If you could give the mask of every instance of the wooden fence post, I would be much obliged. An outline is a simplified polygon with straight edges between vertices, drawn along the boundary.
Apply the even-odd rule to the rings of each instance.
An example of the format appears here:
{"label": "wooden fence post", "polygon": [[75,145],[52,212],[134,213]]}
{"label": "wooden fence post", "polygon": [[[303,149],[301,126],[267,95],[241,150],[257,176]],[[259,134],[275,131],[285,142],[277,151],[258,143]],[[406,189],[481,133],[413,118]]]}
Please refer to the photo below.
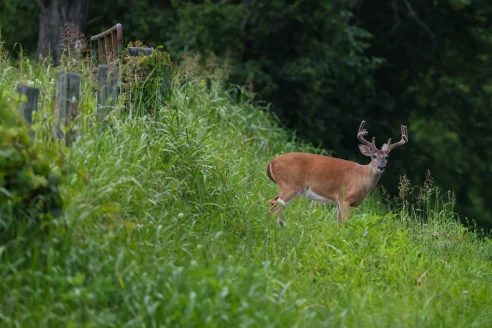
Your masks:
{"label": "wooden fence post", "polygon": [[[21,95],[26,95],[27,99],[27,102],[21,101],[20,105],[18,109],[24,117],[29,128],[32,124],[32,115],[33,111],[38,111],[39,89],[30,86],[18,83],[16,87],[16,93]],[[32,139],[34,136],[34,131],[30,130],[29,135]]]}
{"label": "wooden fence post", "polygon": [[80,94],[80,89],[81,75],[74,73],[62,71],[58,71],[57,75],[56,92],[55,118],[54,133],[54,138],[65,138],[65,142],[67,145],[71,144],[75,135],[74,131],[71,129],[65,133],[64,133],[61,128],[62,123],[66,129],[78,114],[78,106]]}
{"label": "wooden fence post", "polygon": [[127,55],[130,56],[137,56],[141,54],[141,53],[145,56],[146,56],[150,55],[153,51],[155,49],[151,48],[135,47],[128,47],[127,50]]}
{"label": "wooden fence post", "polygon": [[105,65],[99,65],[97,75],[98,82],[97,101],[97,113],[99,121],[103,121],[115,105],[117,99],[118,87],[118,69],[119,68]]}
{"label": "wooden fence post", "polygon": [[38,110],[39,90],[37,88],[30,86],[18,83],[16,89],[16,93],[21,95],[26,95],[27,99],[27,102],[21,102],[21,103],[18,109],[24,117],[28,125],[32,125],[32,112]]}

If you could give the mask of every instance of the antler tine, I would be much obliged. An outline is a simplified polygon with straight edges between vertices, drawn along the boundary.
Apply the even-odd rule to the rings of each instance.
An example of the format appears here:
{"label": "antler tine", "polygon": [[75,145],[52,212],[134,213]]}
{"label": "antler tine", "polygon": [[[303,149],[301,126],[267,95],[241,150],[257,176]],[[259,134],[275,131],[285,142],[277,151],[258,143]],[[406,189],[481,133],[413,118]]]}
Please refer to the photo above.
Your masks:
{"label": "antler tine", "polygon": [[372,142],[372,143],[363,138],[368,134],[368,131],[364,129],[363,128],[365,123],[364,119],[361,123],[358,133],[357,137],[362,143],[371,148],[371,152],[372,150],[373,152],[378,149],[377,148],[375,144],[375,137],[373,137]]}
{"label": "antler tine", "polygon": [[408,131],[406,126],[402,125],[401,124],[401,129],[402,137],[400,141],[394,144],[390,144],[391,138],[389,139],[388,144],[389,145],[387,153],[388,152],[389,152],[395,148],[404,144],[408,142]]}
{"label": "antler tine", "polygon": [[359,128],[358,133],[365,131],[364,129],[363,131],[363,128],[365,124],[365,120],[364,119],[361,123],[360,127]]}

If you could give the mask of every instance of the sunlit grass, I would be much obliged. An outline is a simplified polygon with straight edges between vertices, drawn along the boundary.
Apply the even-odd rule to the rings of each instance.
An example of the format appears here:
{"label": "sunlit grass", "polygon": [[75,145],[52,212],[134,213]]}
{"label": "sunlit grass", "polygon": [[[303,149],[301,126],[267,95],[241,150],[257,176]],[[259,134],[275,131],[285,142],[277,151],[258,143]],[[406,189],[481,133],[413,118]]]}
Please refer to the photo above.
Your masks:
{"label": "sunlit grass", "polygon": [[[49,236],[0,246],[0,325],[7,327],[175,327],[268,327],[488,327],[492,325],[492,243],[458,224],[445,198],[430,201],[436,191],[429,186],[429,193],[417,207],[402,197],[400,206],[391,211],[376,197],[368,198],[359,209],[354,209],[350,220],[339,230],[334,207],[298,199],[286,211],[286,228],[282,229],[266,213],[266,201],[277,193],[277,188],[265,175],[266,163],[276,155],[294,150],[321,151],[289,139],[286,132],[278,128],[268,112],[235,97],[235,89],[225,91],[218,80],[208,86],[191,76],[176,82],[173,100],[152,117],[126,118],[117,111],[108,128],[88,121],[95,119],[95,97],[90,79],[85,77],[80,108],[79,138],[69,149],[59,146],[77,170],[64,181],[65,215],[52,226]],[[19,80],[39,81],[46,90],[40,112],[36,115],[38,136],[45,142],[50,142],[54,68],[25,61],[21,64],[3,63],[0,88],[13,92]]]}

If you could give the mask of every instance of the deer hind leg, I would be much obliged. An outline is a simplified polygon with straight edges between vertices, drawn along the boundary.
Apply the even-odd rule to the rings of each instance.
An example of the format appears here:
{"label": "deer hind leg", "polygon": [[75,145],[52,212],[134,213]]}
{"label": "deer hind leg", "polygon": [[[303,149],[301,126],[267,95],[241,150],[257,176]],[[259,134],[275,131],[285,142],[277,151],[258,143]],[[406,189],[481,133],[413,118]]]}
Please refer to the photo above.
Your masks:
{"label": "deer hind leg", "polygon": [[270,209],[272,207],[276,204],[279,197],[279,195],[276,196],[268,201],[269,207],[270,205]]}
{"label": "deer hind leg", "polygon": [[278,222],[281,227],[284,227],[284,222],[282,212],[287,205],[292,201],[299,195],[300,191],[294,190],[281,190],[279,195],[273,198],[268,202],[270,206],[269,214],[275,216],[279,216]]}
{"label": "deer hind leg", "polygon": [[345,220],[347,220],[349,216],[350,207],[350,203],[345,201],[339,201],[338,204],[338,210],[337,214],[338,222],[339,226],[342,227],[341,226]]}

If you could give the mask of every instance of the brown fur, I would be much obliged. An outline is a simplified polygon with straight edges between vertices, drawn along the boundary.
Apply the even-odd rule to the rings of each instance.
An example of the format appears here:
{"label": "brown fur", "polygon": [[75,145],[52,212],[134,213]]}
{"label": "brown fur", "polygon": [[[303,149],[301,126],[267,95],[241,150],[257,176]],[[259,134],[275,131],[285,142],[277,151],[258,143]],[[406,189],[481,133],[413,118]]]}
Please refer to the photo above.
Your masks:
{"label": "brown fur", "polygon": [[[278,156],[267,164],[267,176],[280,187],[280,194],[269,200],[271,214],[280,214],[286,205],[300,195],[306,195],[307,190],[312,199],[324,202],[330,202],[338,205],[338,220],[339,226],[349,217],[350,207],[358,207],[377,184],[388,161],[388,156],[391,150],[408,142],[408,132],[406,126],[401,126],[402,139],[395,144],[391,144],[391,138],[378,151],[373,137],[372,144],[363,138],[369,133],[364,128],[365,121],[361,121],[357,137],[362,143],[359,147],[361,153],[371,158],[371,162],[367,166],[337,158],[309,153],[290,153]],[[278,222],[283,226],[282,216]],[[320,195],[325,199],[319,199]],[[286,203],[279,202],[279,199]]]}
{"label": "brown fur", "polygon": [[[279,202],[279,198],[287,204],[298,196],[309,190],[338,205],[338,221],[340,226],[348,218],[350,207],[358,207],[378,183],[382,173],[378,168],[384,169],[387,163],[389,152],[394,148],[408,142],[408,135],[406,127],[402,126],[402,140],[394,145],[391,144],[391,138],[380,150],[376,149],[374,138],[372,143],[367,142],[363,137],[367,134],[367,130],[363,130],[364,120],[359,129],[358,139],[364,144],[359,146],[361,153],[371,158],[371,163],[364,165],[341,159],[315,154],[295,152],[280,155],[267,164],[267,174],[271,180],[279,186],[280,194],[269,200],[271,214],[280,214],[285,207]],[[279,222],[282,226],[284,219],[280,218]]]}
{"label": "brown fur", "polygon": [[[354,207],[359,206],[363,199],[371,192],[378,182],[381,174],[373,172],[375,165],[370,164],[365,166],[357,163],[327,156],[314,154],[293,152],[278,156],[267,165],[267,173],[271,180],[280,186],[280,194],[269,201],[269,203],[272,207],[276,205],[279,198],[288,203],[305,189],[310,189],[317,194],[333,202],[338,203],[342,207],[339,211],[339,223],[341,224],[348,215],[348,207]],[[276,180],[275,181],[270,173],[270,164],[274,176]],[[274,214],[280,213],[282,209],[280,206]],[[323,177],[333,177],[330,179],[323,179]]]}

